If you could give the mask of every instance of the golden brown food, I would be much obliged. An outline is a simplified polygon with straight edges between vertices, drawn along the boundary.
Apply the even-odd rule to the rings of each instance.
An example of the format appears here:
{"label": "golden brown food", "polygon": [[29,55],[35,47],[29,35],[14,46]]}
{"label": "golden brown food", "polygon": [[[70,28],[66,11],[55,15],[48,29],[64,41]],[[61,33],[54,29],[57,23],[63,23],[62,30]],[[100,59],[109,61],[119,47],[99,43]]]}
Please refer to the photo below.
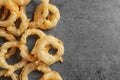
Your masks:
{"label": "golden brown food", "polygon": [[37,7],[35,10],[34,14],[34,18],[33,22],[30,23],[30,27],[35,28],[33,27],[38,28],[46,30],[46,29],[50,29],[56,26],[60,18],[60,14],[58,8],[55,6],[51,4],[48,4],[48,2],[43,2],[43,4],[41,4],[38,6]]}
{"label": "golden brown food", "polygon": [[10,11],[10,15],[6,20],[2,20],[2,22],[0,19],[0,27],[9,27],[13,25],[15,20],[17,19],[18,15],[19,8],[18,7],[12,0],[0,0],[0,6],[3,6]]}
{"label": "golden brown food", "polygon": [[9,77],[13,80],[19,80],[18,77],[19,76],[15,73],[14,73],[10,75],[5,75],[7,72],[7,70],[0,70],[0,77]]}
{"label": "golden brown food", "polygon": [[[27,62],[28,61],[23,58],[22,59],[22,60],[17,63],[13,65],[10,65],[6,62],[5,55],[7,53],[8,49],[14,47],[18,47],[19,48],[20,43],[16,41],[12,42],[7,42],[3,44],[3,45],[0,49],[0,67],[4,68],[5,69],[9,70],[8,73],[5,73],[11,75],[13,72],[17,70],[22,68]],[[20,56],[22,54],[21,52]],[[20,50],[21,50],[21,49],[20,48]]]}
{"label": "golden brown food", "polygon": [[[22,71],[20,76],[20,80],[28,80],[28,75],[33,71],[37,70],[43,72],[41,73],[46,73],[51,72],[51,68],[50,70],[49,66],[45,65],[44,63],[40,62],[37,61],[37,62],[30,63],[25,66]],[[39,70],[38,68],[39,65]]]}
{"label": "golden brown food", "polygon": [[14,1],[17,5],[21,6],[25,6],[32,0],[13,0],[13,3]]}
{"label": "golden brown food", "polygon": [[31,35],[37,35],[39,38],[40,39],[44,38],[46,35],[44,32],[38,29],[30,29],[26,30],[24,34],[23,34],[21,38],[21,42],[24,44],[26,44],[26,42],[27,38]]}
{"label": "golden brown food", "polygon": [[[25,49],[24,48],[26,47],[27,48],[26,42],[28,41],[26,41],[29,36],[32,35],[37,35],[39,38],[40,39],[44,38],[46,35],[44,32],[38,29],[27,29],[29,30],[25,30],[27,31],[22,35],[21,40],[20,40],[22,44],[23,44],[25,45],[21,45],[21,48]],[[36,54],[36,47],[35,47],[37,43],[38,42],[36,42],[34,47],[31,51],[30,53],[34,56],[29,58],[27,57],[25,58],[24,56],[24,58],[30,61],[34,61],[35,59],[34,58],[36,57],[34,57]],[[27,51],[26,51],[27,53],[29,52]],[[24,51],[26,50],[22,50]],[[22,52],[24,53],[26,52]]]}
{"label": "golden brown food", "polygon": [[[32,0],[0,0],[0,37],[2,37],[8,40],[0,46],[0,68],[4,68],[0,70],[0,77],[9,77],[13,80],[28,80],[28,76],[32,71],[37,70],[45,74],[38,80],[62,80],[62,79],[59,73],[50,69],[50,65],[51,65],[58,61],[63,62],[63,58],[62,57],[64,53],[64,49],[63,42],[54,36],[45,34],[42,30],[50,29],[56,26],[60,18],[60,14],[58,8],[55,6],[49,3],[49,0],[41,0],[41,4],[37,5],[35,11],[34,10],[33,20],[28,19],[26,12],[26,7],[30,2]],[[12,55],[16,54],[16,51],[17,47],[20,51],[19,55],[20,53],[21,60],[14,64],[13,65],[8,63],[6,59],[10,58]],[[29,46],[27,46],[27,38],[32,35],[37,35],[38,37],[31,52],[28,51]],[[49,51],[51,50],[51,45],[54,49],[58,50],[53,54],[52,55]],[[22,69],[20,75],[16,74],[16,71]],[[15,37],[19,37],[21,39],[19,39]],[[17,23],[18,21],[18,25]]]}
{"label": "golden brown food", "polygon": [[[43,62],[48,65],[50,65],[58,61],[64,62],[63,61],[62,56],[64,53],[64,51],[63,42],[53,36],[49,35],[50,36],[47,36],[43,39],[39,40],[36,47],[37,48],[36,51],[37,49],[36,54],[39,60]],[[48,52],[48,48],[46,48],[46,46],[50,46],[50,45],[54,46],[52,47],[58,50],[56,51],[58,52],[54,53],[54,55],[52,55]]]}
{"label": "golden brown food", "polygon": [[[8,40],[9,41],[16,41],[15,37],[10,33],[6,31],[4,30],[6,29],[1,28],[0,31],[0,37],[2,37]],[[8,52],[7,53],[5,56],[5,58],[8,58],[15,53],[16,49],[17,48],[13,48]]]}
{"label": "golden brown food", "polygon": [[16,36],[20,36],[21,34],[25,32],[28,27],[29,23],[29,20],[26,15],[25,11],[25,7],[20,7],[20,10],[18,19],[22,20],[21,21],[19,26],[18,24],[19,27],[17,28],[15,24],[14,24],[6,29],[8,30],[8,31],[12,33]]}

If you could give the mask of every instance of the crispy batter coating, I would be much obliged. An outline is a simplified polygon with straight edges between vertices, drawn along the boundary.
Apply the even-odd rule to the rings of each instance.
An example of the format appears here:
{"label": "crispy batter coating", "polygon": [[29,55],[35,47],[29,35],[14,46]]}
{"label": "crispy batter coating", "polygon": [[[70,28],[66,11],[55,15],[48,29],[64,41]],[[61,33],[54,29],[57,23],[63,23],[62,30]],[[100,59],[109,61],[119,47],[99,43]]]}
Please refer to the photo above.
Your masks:
{"label": "crispy batter coating", "polygon": [[30,23],[30,27],[35,28],[33,27],[37,28],[44,29],[42,30],[50,29],[56,26],[60,18],[60,14],[58,8],[55,6],[51,4],[48,4],[48,1],[50,0],[45,1],[47,0],[43,1],[43,4],[41,4],[38,6],[37,7],[35,10],[34,14],[34,18],[33,22]]}
{"label": "crispy batter coating", "polygon": [[17,18],[19,13],[19,9],[17,5],[11,0],[0,0],[0,6],[4,6],[5,8],[10,10],[10,15],[6,20],[2,20],[2,22],[0,19],[0,27],[9,27],[13,25],[14,24],[14,20],[15,22]]}
{"label": "crispy batter coating", "polygon": [[30,3],[31,0],[11,0],[14,2],[18,5],[21,6],[25,6]]}
{"label": "crispy batter coating", "polygon": [[[19,47],[19,42],[15,41],[13,42],[8,42],[4,43],[2,47],[0,49],[0,67],[4,68],[5,69],[9,70],[7,74],[6,72],[6,74],[10,75],[15,71],[23,67],[27,62],[28,61],[23,58],[22,59],[22,60],[17,63],[13,65],[10,65],[6,62],[5,57],[4,57],[7,52],[9,48],[16,47],[20,48]],[[22,53],[21,52],[21,54],[22,54]]]}
{"label": "crispy batter coating", "polygon": [[25,11],[25,7],[20,7],[20,13],[18,14],[20,14],[18,18],[18,19],[22,20],[21,21],[18,29],[15,25],[14,23],[13,26],[8,27],[7,30],[12,33],[16,36],[19,36],[25,32],[28,27],[29,23],[29,20],[26,15]]}
{"label": "crispy batter coating", "polygon": [[[1,28],[0,31],[0,37],[4,37],[5,38],[9,41],[16,41],[15,37],[10,33],[6,31],[4,30],[6,29]],[[15,53],[16,49],[17,48],[12,48],[5,56],[5,58],[8,58]]]}
{"label": "crispy batter coating", "polygon": [[[28,80],[28,76],[32,71],[37,70],[43,73],[44,75],[38,80],[62,80],[62,79],[59,73],[50,69],[50,65],[51,65],[58,61],[63,62],[63,58],[62,57],[64,53],[64,49],[63,42],[54,36],[45,34],[42,30],[45,30],[50,29],[56,26],[60,18],[60,13],[57,7],[49,3],[50,0],[41,0],[41,4],[38,5],[34,11],[33,20],[28,19],[26,12],[26,7],[30,2],[32,0],[0,0],[0,24],[0,37],[2,37],[8,40],[0,46],[0,68],[4,68],[1,70],[0,71],[0,77],[9,77],[13,80]],[[6,60],[7,59],[11,57],[12,55],[16,54],[16,49],[17,47],[20,51],[21,60],[13,65],[8,63]],[[32,35],[36,35],[39,37],[37,41],[36,41],[32,50],[31,51],[31,52],[28,51],[28,47],[26,43],[27,42],[27,38]],[[53,54],[50,54],[51,45],[54,49],[58,50]],[[20,75],[16,74],[16,71],[22,69]],[[22,20],[18,22],[18,27],[17,24],[16,24],[19,19]],[[20,37],[19,41],[18,39],[17,41],[16,37]]]}
{"label": "crispy batter coating", "polygon": [[[64,51],[63,42],[53,36],[50,35],[48,36],[43,39],[38,41],[37,45],[36,54],[39,60],[43,62],[48,65],[50,65],[58,61],[64,62],[63,61],[62,56],[64,53]],[[50,46],[51,44],[56,50],[57,48],[57,52],[55,53],[53,54],[55,55],[53,55],[48,52],[48,48],[46,48],[46,46]]]}
{"label": "crispy batter coating", "polygon": [[[41,62],[33,62],[35,63],[30,63],[26,65],[25,66],[22,71],[20,76],[20,80],[28,80],[28,75],[33,71],[37,70],[43,72],[41,73],[46,73],[51,72],[51,69],[49,68],[50,67]],[[38,67],[39,65],[39,69]]]}

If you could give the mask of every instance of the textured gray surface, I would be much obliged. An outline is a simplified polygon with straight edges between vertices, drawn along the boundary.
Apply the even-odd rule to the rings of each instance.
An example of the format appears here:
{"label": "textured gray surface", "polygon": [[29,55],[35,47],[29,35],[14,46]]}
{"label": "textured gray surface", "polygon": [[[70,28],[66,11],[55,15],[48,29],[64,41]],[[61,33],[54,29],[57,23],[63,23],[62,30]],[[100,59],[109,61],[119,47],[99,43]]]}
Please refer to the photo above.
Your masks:
{"label": "textured gray surface", "polygon": [[59,9],[61,14],[61,19],[57,27],[49,31],[47,31],[51,34],[55,35],[64,41],[65,45],[65,49],[64,62],[63,64],[59,64],[59,63],[52,66],[53,69],[59,71],[62,76],[64,80],[120,80],[120,34],[120,8],[120,4],[118,0],[51,0],[51,2],[58,6]]}
{"label": "textured gray surface", "polygon": [[[44,32],[48,33],[46,34],[51,34],[58,37],[60,39],[64,42],[65,49],[65,53],[63,57],[64,59],[64,63],[57,63],[51,66],[52,70],[55,70],[59,72],[63,78],[63,80],[120,80],[120,27],[120,4],[118,0],[50,0],[50,3],[52,3],[56,5],[59,9],[61,14],[61,19],[56,27],[50,30]],[[39,4],[38,0],[32,0],[31,4],[27,6],[27,13],[29,18],[30,18],[35,7]],[[30,80],[34,80],[39,78],[39,74],[35,72],[30,75]],[[35,41],[31,40],[34,38],[30,38],[28,41],[29,48]]]}

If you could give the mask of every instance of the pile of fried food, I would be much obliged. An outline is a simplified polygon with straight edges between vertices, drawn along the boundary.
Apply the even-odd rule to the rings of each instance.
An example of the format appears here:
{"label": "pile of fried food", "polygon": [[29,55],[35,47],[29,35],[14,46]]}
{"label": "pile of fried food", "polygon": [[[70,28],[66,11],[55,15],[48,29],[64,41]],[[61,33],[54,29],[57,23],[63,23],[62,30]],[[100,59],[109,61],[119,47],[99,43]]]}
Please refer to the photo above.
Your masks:
{"label": "pile of fried food", "polygon": [[[47,35],[41,30],[45,30],[50,29],[56,26],[60,18],[60,14],[58,8],[55,6],[49,3],[49,0],[41,0],[41,2],[36,8],[34,12],[33,20],[28,19],[26,13],[26,6],[32,1],[30,0],[0,0],[0,11],[1,9],[0,18],[0,37],[3,37],[8,40],[8,41],[1,45],[0,50],[0,67],[4,69],[0,70],[0,76],[9,77],[11,77],[12,80],[28,80],[28,75],[33,71],[37,70],[43,73],[44,74],[40,80],[62,80],[61,76],[60,75],[57,71],[52,71],[49,66],[59,61],[62,62],[63,62],[63,60],[62,56],[64,53],[64,49],[63,42],[57,38],[51,35]],[[20,51],[20,56],[23,58],[19,62],[13,65],[8,64],[6,60],[7,59],[14,55],[16,51],[16,49],[17,47]],[[27,38],[31,35],[36,35],[39,37],[34,45],[34,48],[33,48],[30,53],[28,50],[27,44],[26,46]],[[54,54],[50,54],[49,50],[51,49],[51,46],[57,50]],[[22,70],[19,76],[15,73],[15,71],[19,70],[22,69]],[[16,25],[15,22],[17,21],[20,20],[19,25]],[[18,36],[20,37],[20,40],[16,40],[17,35]]]}

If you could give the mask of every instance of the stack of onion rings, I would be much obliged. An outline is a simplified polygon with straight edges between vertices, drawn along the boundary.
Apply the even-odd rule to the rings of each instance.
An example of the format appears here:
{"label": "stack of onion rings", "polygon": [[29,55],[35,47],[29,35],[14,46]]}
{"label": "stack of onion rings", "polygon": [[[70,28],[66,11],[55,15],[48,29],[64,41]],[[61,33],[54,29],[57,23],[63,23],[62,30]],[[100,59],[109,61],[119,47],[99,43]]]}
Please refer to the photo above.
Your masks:
{"label": "stack of onion rings", "polygon": [[[58,72],[54,71],[51,70],[49,66],[59,61],[62,62],[63,62],[63,58],[62,57],[64,53],[64,49],[63,42],[54,36],[45,34],[42,30],[50,29],[56,26],[60,18],[60,14],[58,8],[55,6],[49,3],[49,0],[41,0],[42,3],[36,7],[33,18],[33,20],[28,19],[27,15],[26,14],[26,7],[30,2],[32,0],[0,0],[0,24],[0,37],[2,37],[6,39],[7,41],[0,46],[0,67],[4,69],[0,70],[0,77],[9,77],[13,80],[28,80],[28,77],[29,73],[35,70],[41,71],[44,74],[40,80],[62,80],[62,79]],[[11,56],[15,54],[17,48],[21,51],[20,52],[21,60],[13,65],[8,63],[6,60],[7,59],[11,57]],[[36,41],[32,50],[31,51],[30,53],[28,50],[28,46],[26,45],[27,39],[27,38],[32,35],[36,35],[39,37],[37,41]],[[52,48],[49,46],[53,46],[54,49],[57,49],[57,52],[53,53],[55,54],[50,54],[49,51]],[[21,21],[17,27],[15,23],[19,18]],[[16,74],[16,71],[22,69],[20,75]],[[17,36],[20,37],[20,40],[17,40],[16,38]]]}

